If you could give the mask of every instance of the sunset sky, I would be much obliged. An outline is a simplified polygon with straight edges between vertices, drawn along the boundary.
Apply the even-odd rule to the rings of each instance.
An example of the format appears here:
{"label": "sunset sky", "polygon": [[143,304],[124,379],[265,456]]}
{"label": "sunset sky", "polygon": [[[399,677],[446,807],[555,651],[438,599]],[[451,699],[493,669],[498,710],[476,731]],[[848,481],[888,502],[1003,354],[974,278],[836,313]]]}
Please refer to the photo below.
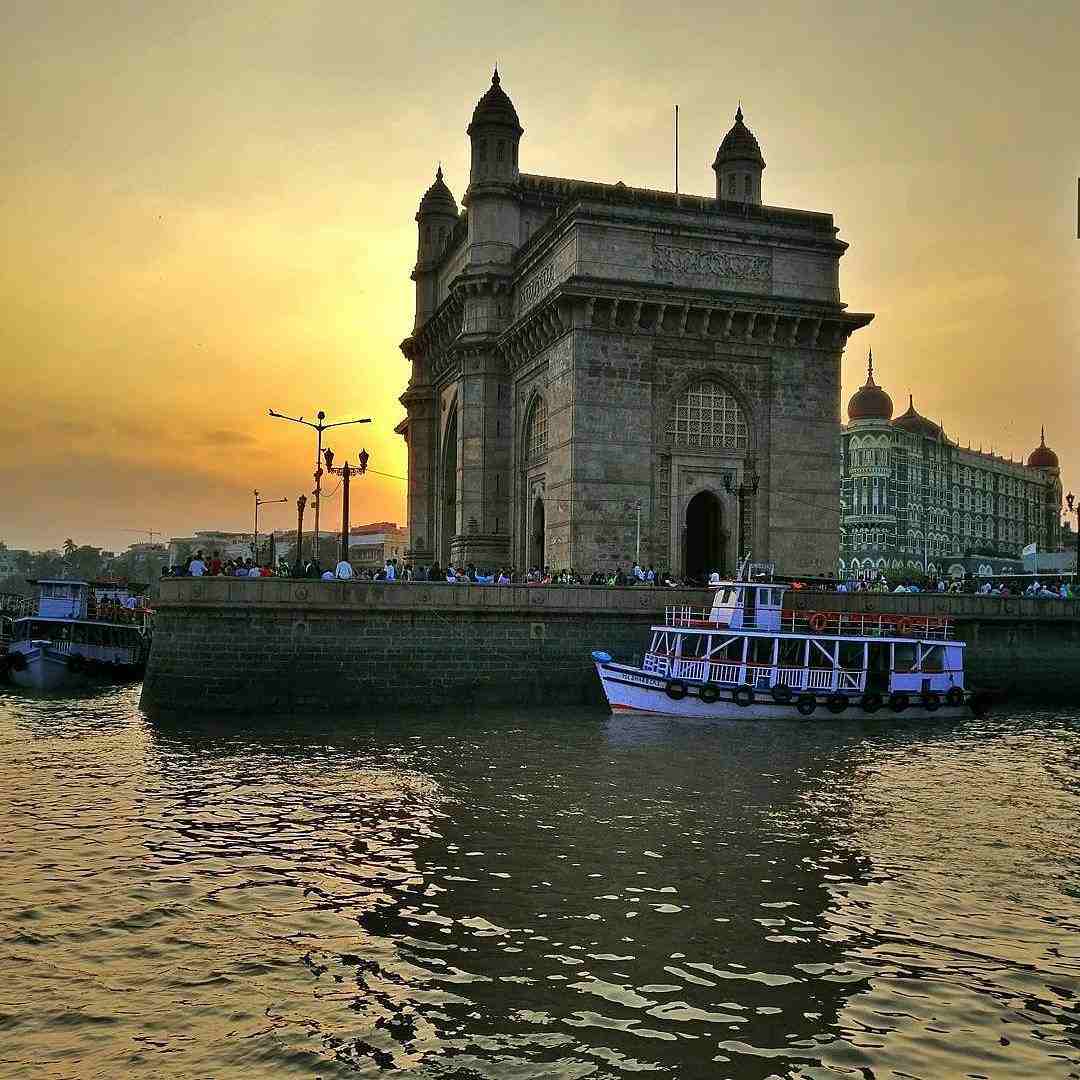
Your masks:
{"label": "sunset sky", "polygon": [[397,346],[411,328],[416,205],[440,160],[459,200],[467,177],[466,124],[496,62],[524,126],[522,170],[670,189],[672,104],[681,105],[681,187],[712,194],[711,161],[739,100],[765,154],[764,202],[832,212],[850,250],[841,263],[842,294],[852,309],[877,312],[874,324],[854,336],[844,359],[845,400],[864,379],[866,347],[873,345],[877,376],[902,412],[910,388],[918,408],[963,442],[1024,456],[1037,444],[1040,423],[1062,460],[1066,490],[1080,483],[1080,311],[1077,176],[1080,171],[1080,4],[754,4],[751,12],[712,3],[532,3],[194,2],[8,0],[1,15],[0,289],[6,410],[0,433],[0,539],[12,547],[58,547],[65,538],[121,550],[147,529],[178,536],[199,528],[250,529],[252,488],[291,504],[263,509],[265,527],[288,527],[296,494],[309,487],[314,444],[301,429],[267,418],[266,411],[374,417],[374,423],[331,440],[339,459],[366,445],[375,470],[353,490],[353,521],[404,520],[404,444],[394,431],[408,368]]}

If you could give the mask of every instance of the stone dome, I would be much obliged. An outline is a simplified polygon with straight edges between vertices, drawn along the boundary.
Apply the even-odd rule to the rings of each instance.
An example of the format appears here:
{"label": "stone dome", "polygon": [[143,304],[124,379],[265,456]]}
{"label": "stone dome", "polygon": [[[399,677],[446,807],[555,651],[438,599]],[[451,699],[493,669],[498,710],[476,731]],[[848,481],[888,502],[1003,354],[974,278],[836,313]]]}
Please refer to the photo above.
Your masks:
{"label": "stone dome", "polygon": [[848,417],[850,421],[871,420],[890,420],[893,412],[893,402],[887,392],[876,384],[873,377],[872,350],[868,357],[868,375],[866,383],[851,397],[848,406]]}
{"label": "stone dome", "polygon": [[1036,468],[1059,469],[1059,459],[1055,452],[1045,445],[1045,429],[1042,428],[1040,444],[1028,457],[1026,465],[1030,468]]}
{"label": "stone dome", "polygon": [[766,167],[758,140],[743,122],[743,115],[741,105],[737,108],[734,124],[725,136],[718,149],[713,166],[714,170],[725,161],[754,161],[761,169]]}
{"label": "stone dome", "polygon": [[914,408],[912,395],[909,395],[909,406],[906,412],[892,421],[893,425],[911,433],[935,439],[944,437],[944,432],[940,426],[917,412]]}
{"label": "stone dome", "polygon": [[419,215],[439,213],[452,215],[456,217],[458,213],[457,205],[453,195],[443,180],[443,175],[440,164],[437,170],[435,181],[428,189],[420,201],[419,210]]}
{"label": "stone dome", "polygon": [[522,131],[516,110],[511,100],[501,87],[500,77],[496,66],[493,74],[491,86],[478,102],[474,110],[469,131],[476,124],[500,124],[515,128],[519,136]]}

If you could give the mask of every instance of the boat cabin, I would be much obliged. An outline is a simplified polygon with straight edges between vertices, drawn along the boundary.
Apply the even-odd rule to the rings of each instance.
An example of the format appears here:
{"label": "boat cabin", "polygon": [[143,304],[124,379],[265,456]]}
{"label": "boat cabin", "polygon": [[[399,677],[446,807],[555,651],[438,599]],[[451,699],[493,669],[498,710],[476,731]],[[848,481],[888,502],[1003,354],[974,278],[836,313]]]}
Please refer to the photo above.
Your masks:
{"label": "boat cabin", "polygon": [[41,580],[36,583],[39,589],[36,613],[43,618],[80,620],[87,618],[87,609],[90,587],[87,582],[64,580]]}
{"label": "boat cabin", "polygon": [[722,582],[716,590],[708,621],[717,625],[737,629],[780,630],[784,596],[786,586],[774,583]]}

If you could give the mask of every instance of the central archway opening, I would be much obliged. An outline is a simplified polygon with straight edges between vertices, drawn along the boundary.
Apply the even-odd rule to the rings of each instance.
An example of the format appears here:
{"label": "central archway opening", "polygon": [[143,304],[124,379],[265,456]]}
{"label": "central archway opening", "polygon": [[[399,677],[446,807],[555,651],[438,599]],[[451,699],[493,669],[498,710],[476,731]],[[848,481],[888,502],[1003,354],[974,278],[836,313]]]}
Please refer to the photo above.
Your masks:
{"label": "central archway opening", "polygon": [[532,526],[530,539],[529,562],[531,567],[544,568],[545,550],[545,511],[542,497],[536,497],[532,512]]}
{"label": "central archway opening", "polygon": [[713,492],[703,491],[693,497],[688,504],[686,514],[686,548],[685,575],[691,578],[704,580],[714,571],[724,574],[724,531],[722,525],[722,506],[719,498]]}
{"label": "central archway opening", "polygon": [[442,480],[441,488],[442,496],[439,557],[444,567],[449,566],[451,559],[451,539],[456,531],[457,487],[457,412],[455,408],[447,426],[444,441]]}

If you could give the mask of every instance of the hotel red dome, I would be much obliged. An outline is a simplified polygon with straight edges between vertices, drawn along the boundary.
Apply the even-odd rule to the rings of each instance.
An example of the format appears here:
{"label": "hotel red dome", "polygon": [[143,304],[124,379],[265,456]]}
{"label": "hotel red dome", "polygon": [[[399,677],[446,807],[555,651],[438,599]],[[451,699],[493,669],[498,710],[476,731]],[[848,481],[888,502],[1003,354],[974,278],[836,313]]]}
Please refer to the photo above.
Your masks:
{"label": "hotel red dome", "polygon": [[868,358],[868,375],[866,383],[851,397],[848,406],[848,417],[850,421],[869,420],[890,420],[893,412],[893,403],[889,394],[873,381],[872,350]]}
{"label": "hotel red dome", "polygon": [[1055,452],[1045,445],[1045,429],[1042,429],[1040,445],[1030,454],[1026,464],[1030,468],[1042,468],[1055,469],[1059,468],[1059,459]]}

